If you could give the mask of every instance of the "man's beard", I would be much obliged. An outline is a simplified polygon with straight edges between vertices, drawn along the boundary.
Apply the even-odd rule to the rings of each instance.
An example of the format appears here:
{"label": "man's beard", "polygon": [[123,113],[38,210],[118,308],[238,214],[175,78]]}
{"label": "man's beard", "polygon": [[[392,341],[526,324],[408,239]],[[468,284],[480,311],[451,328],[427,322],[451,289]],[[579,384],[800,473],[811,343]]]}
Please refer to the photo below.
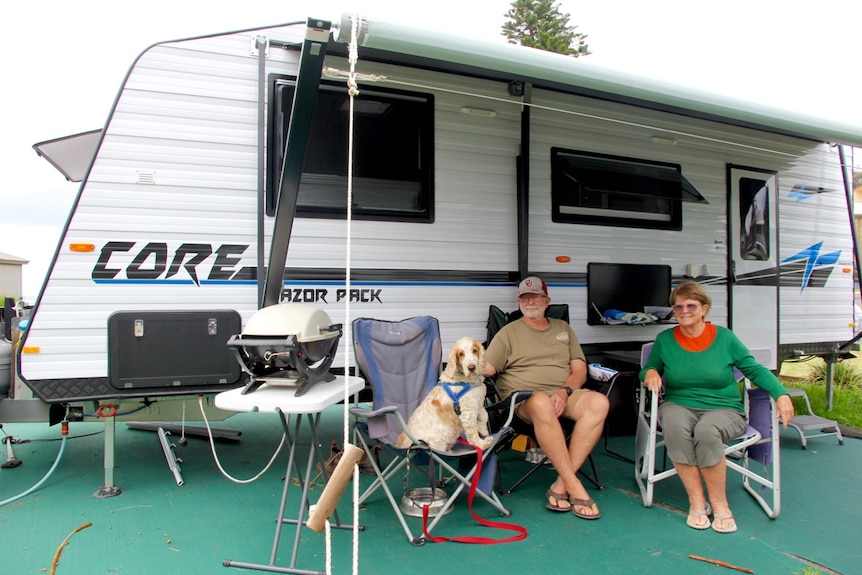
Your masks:
{"label": "man's beard", "polygon": [[523,311],[524,316],[532,320],[534,320],[542,318],[544,314],[544,310],[540,308],[536,307],[526,308]]}

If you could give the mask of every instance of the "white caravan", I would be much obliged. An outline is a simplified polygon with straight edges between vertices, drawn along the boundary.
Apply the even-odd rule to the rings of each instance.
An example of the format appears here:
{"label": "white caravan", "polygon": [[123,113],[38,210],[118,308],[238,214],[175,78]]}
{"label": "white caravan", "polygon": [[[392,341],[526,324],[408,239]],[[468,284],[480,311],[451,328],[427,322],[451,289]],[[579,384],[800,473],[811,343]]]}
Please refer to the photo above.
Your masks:
{"label": "white caravan", "polygon": [[[688,277],[707,285],[714,302],[711,320],[734,329],[771,369],[788,356],[831,353],[852,338],[854,242],[848,205],[850,181],[843,145],[862,145],[861,129],[602,70],[585,61],[511,45],[486,43],[373,21],[358,26],[357,94],[352,107],[348,91],[350,22],[337,25],[317,20],[155,44],[144,51],[129,70],[101,133],[17,355],[20,379],[45,403],[204,393],[238,385],[236,378],[199,365],[211,351],[169,338],[171,344],[136,350],[109,340],[110,324],[142,314],[223,314],[223,323],[210,329],[238,331],[259,308],[280,302],[305,302],[323,308],[336,323],[363,316],[395,320],[426,313],[440,319],[445,348],[461,335],[484,339],[489,305],[514,310],[516,283],[528,274],[546,279],[554,303],[569,303],[571,325],[592,354],[635,349],[668,325],[602,322],[609,308],[636,314],[665,303],[671,286]],[[125,386],[112,367],[134,360],[137,369],[158,371],[151,384]],[[352,219],[347,222],[348,165],[352,166]],[[348,124],[354,119],[353,163],[348,158]]]}

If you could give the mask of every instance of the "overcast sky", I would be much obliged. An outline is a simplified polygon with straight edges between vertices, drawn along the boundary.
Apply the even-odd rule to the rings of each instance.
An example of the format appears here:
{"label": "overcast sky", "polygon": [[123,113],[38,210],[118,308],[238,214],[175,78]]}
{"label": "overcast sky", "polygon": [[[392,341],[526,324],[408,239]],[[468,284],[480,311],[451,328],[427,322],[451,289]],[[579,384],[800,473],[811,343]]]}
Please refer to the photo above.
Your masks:
{"label": "overcast sky", "polygon": [[[511,2],[504,0],[438,0],[423,3],[400,0],[359,0],[355,2],[327,0],[258,0],[251,2],[212,0],[148,0],[136,3],[101,0],[41,0],[40,2],[4,2],[0,60],[2,114],[0,146],[0,251],[31,261],[24,268],[24,295],[32,302],[38,292],[79,184],[69,183],[31,148],[34,143],[102,127],[124,76],[137,55],[152,44],[166,40],[282,23],[312,17],[336,19],[344,11],[504,43],[499,31]],[[579,2],[567,0],[558,3],[579,31],[588,35],[591,63],[759,102],[862,126],[862,105],[859,101],[859,65],[862,60],[862,2],[855,0],[792,3],[785,0],[725,0],[721,3],[686,0],[627,0]]]}

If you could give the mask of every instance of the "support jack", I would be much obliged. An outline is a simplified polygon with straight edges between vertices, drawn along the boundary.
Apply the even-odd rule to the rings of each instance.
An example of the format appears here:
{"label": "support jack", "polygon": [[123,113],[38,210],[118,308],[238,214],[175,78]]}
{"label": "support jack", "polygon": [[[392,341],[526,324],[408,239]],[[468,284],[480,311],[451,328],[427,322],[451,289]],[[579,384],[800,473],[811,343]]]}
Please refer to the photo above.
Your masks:
{"label": "support jack", "polygon": [[13,440],[12,436],[5,436],[2,441],[6,444],[7,460],[2,464],[0,464],[0,468],[6,469],[15,467],[20,466],[23,462],[15,456],[12,447]]}

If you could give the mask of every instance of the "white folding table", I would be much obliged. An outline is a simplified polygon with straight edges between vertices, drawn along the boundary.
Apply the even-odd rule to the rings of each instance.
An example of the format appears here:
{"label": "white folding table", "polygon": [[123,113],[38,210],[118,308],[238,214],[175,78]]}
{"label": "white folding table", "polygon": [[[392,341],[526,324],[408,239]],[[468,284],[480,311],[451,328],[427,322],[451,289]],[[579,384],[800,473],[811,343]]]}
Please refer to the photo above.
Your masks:
{"label": "white folding table", "polygon": [[[224,565],[275,572],[303,575],[316,575],[326,571],[312,571],[295,568],[302,527],[305,523],[305,515],[309,505],[308,492],[315,460],[324,468],[325,462],[322,455],[319,428],[321,412],[345,398],[345,384],[348,396],[354,395],[364,388],[364,379],[357,377],[336,376],[333,381],[315,383],[302,395],[296,398],[297,387],[265,384],[251,393],[242,394],[242,387],[215,395],[215,406],[221,409],[243,412],[278,413],[290,446],[285,481],[276,524],[275,535],[269,565],[244,563],[226,559]],[[289,567],[277,567],[276,562],[282,526],[286,523],[296,525],[293,550]],[[305,415],[312,435],[305,474],[302,474],[296,462],[297,441],[303,416]],[[302,495],[297,519],[284,517],[293,469],[296,473],[302,486]],[[334,527],[353,528],[341,524],[336,513]],[[289,424],[290,416],[296,416],[292,431]]]}

